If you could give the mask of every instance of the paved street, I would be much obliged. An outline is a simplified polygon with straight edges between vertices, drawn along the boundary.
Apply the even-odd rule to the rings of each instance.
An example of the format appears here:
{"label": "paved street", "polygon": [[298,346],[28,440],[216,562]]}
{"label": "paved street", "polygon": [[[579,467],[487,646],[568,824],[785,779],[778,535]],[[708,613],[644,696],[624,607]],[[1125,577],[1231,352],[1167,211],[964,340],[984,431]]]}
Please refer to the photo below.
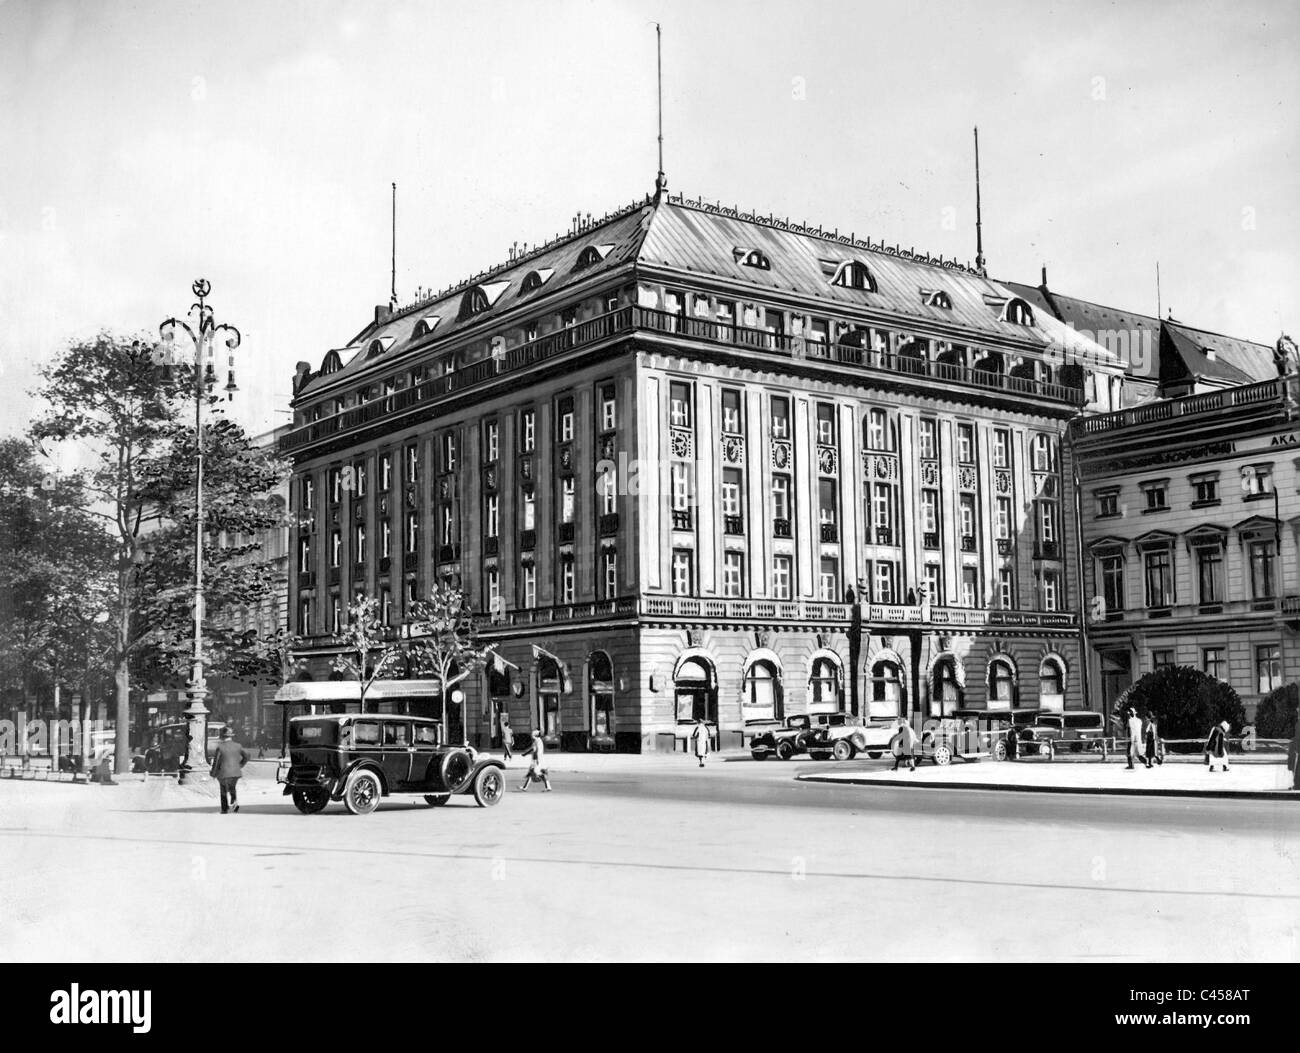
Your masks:
{"label": "paved street", "polygon": [[314,817],[300,816],[274,786],[271,763],[255,764],[239,815],[220,816],[209,799],[170,785],[77,786],[0,781],[0,956],[21,960],[324,959],[437,960],[780,959],[1037,959],[1294,960],[1300,957],[1300,810],[1292,802],[1150,799],[798,783],[792,775],[823,766],[712,759],[704,771],[680,758],[554,758],[552,794],[514,792],[496,809],[479,809],[465,797],[442,809],[388,802],[370,817],[350,817],[339,804]]}

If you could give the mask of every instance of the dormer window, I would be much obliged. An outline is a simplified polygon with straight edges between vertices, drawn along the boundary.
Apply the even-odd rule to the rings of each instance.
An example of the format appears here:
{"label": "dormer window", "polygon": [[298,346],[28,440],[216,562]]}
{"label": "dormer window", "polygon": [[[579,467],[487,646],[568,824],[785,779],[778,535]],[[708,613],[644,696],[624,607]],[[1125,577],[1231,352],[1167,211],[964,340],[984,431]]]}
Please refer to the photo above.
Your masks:
{"label": "dormer window", "polygon": [[924,305],[948,310],[952,310],[953,306],[950,296],[945,292],[941,290],[922,290],[922,300]]}
{"label": "dormer window", "polygon": [[841,287],[876,292],[877,286],[873,276],[865,264],[857,260],[849,260],[840,264],[831,281],[831,285]]}
{"label": "dormer window", "polygon": [[1034,323],[1034,317],[1032,309],[1023,299],[1013,298],[1007,301],[1003,313],[1003,319],[1013,324],[1032,327]]}
{"label": "dormer window", "polygon": [[575,270],[585,269],[603,261],[613,247],[612,243],[604,245],[589,245],[582,250],[575,266]]}
{"label": "dormer window", "polygon": [[412,335],[412,340],[417,340],[425,336],[434,331],[440,321],[440,316],[433,315],[420,318],[415,325]]}
{"label": "dormer window", "polygon": [[510,282],[493,282],[474,286],[465,292],[462,298],[458,316],[460,321],[483,313],[490,309],[508,286]]}
{"label": "dormer window", "polygon": [[373,358],[380,355],[391,347],[395,342],[395,338],[391,337],[383,337],[372,340],[367,349],[367,358]]}
{"label": "dormer window", "polygon": [[764,253],[757,249],[747,249],[737,246],[733,251],[733,256],[740,265],[766,271],[771,269],[770,260]]}
{"label": "dormer window", "polygon": [[551,267],[542,269],[530,271],[523,280],[521,287],[521,294],[526,294],[541,288],[555,272]]}
{"label": "dormer window", "polygon": [[332,350],[328,352],[323,360],[320,371],[321,375],[327,375],[336,372],[342,368],[342,361],[337,351]]}

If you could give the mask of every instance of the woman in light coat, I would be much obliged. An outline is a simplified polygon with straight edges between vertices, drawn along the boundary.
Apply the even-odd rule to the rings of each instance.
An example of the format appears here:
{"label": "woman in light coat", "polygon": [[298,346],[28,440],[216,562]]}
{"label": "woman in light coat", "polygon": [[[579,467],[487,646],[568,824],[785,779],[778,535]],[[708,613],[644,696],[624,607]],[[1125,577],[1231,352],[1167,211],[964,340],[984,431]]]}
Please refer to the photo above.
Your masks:
{"label": "woman in light coat", "polygon": [[910,770],[915,771],[915,760],[914,753],[916,742],[916,736],[914,731],[905,719],[900,718],[898,722],[898,729],[891,741],[891,750],[895,756],[895,761],[893,770],[897,770],[901,763],[906,761]]}
{"label": "woman in light coat", "polygon": [[699,767],[703,768],[710,749],[710,733],[707,723],[702,720],[697,720],[695,729],[692,735],[693,743],[693,751],[699,762]]}

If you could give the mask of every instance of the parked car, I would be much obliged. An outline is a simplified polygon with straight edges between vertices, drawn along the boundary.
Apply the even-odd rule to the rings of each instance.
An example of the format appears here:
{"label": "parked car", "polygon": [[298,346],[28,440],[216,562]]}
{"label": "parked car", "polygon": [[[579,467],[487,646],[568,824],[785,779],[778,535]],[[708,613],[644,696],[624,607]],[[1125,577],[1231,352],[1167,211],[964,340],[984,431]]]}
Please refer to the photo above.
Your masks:
{"label": "parked car", "polygon": [[1086,749],[1106,752],[1106,726],[1104,714],[1096,712],[1068,712],[1064,713],[1040,713],[1033,723],[1020,731],[1020,747],[1027,753],[1037,752],[1049,757],[1065,749],[1077,753]]}
{"label": "parked car", "polygon": [[752,758],[761,761],[774,754],[778,759],[788,760],[796,754],[806,752],[809,738],[817,728],[828,725],[831,717],[838,715],[830,713],[818,713],[788,716],[783,724],[758,733],[752,739],[750,745]]}
{"label": "parked car", "polygon": [[919,757],[930,759],[936,766],[946,766],[956,759],[970,761],[992,757],[1001,761],[1007,756],[1005,738],[1009,732],[1002,719],[986,718],[966,719],[946,717],[927,722],[921,736]]}
{"label": "parked car", "polygon": [[848,760],[860,753],[865,753],[873,759],[881,757],[888,749],[896,729],[895,720],[886,723],[866,721],[859,717],[844,713],[830,714],[826,725],[813,731],[807,740],[809,756],[817,760],[832,758],[836,760]]}
{"label": "parked car", "polygon": [[421,797],[431,806],[445,805],[453,794],[472,795],[481,808],[498,804],[505,790],[504,765],[496,758],[480,757],[473,748],[443,744],[439,720],[391,714],[336,714],[293,717],[289,723],[289,766],[284,778],[284,795],[291,795],[296,808],[306,815],[320,812],[332,801],[342,801],[349,812],[357,815],[373,813],[383,797]]}

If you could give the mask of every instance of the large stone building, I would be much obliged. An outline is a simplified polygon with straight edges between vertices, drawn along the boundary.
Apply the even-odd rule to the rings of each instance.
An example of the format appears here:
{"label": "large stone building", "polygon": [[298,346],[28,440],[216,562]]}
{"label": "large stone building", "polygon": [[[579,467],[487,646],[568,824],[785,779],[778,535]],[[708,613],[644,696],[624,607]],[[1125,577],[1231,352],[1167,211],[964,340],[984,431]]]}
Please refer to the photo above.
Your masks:
{"label": "large stone building", "polygon": [[1100,703],[1107,706],[1137,677],[1166,665],[1190,665],[1233,685],[1251,714],[1263,696],[1300,675],[1300,452],[1294,378],[1268,380],[1155,402],[1076,420],[1071,432],[1082,481],[1082,529],[1088,567],[1086,581],[1089,615],[1086,628]]}
{"label": "large stone building", "polygon": [[739,745],[755,723],[809,710],[842,708],[878,717],[1085,707],[1080,643],[1080,564],[1067,424],[1085,404],[1100,412],[1119,406],[1123,371],[1111,355],[1005,287],[970,268],[841,235],[659,194],[587,225],[425,301],[396,311],[385,308],[345,347],[327,352],[318,370],[300,362],[294,389],[295,426],[279,446],[293,460],[292,627],[307,639],[311,676],[326,679],[351,597],[373,595],[396,636],[408,604],[438,578],[461,583],[503,662],[466,681],[465,731],[485,746],[500,711],[564,749],[669,749],[694,717],[715,723],[722,746]]}

